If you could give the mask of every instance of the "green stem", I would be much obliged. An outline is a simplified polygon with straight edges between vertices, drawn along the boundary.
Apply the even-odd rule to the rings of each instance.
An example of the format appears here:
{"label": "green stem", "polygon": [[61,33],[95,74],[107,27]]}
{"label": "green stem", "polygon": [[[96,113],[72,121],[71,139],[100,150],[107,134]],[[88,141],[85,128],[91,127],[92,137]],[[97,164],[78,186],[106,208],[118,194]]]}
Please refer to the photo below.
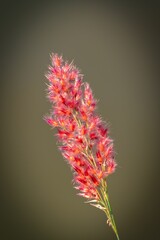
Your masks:
{"label": "green stem", "polygon": [[111,225],[114,232],[117,238],[117,240],[120,240],[117,229],[114,218],[111,207],[109,200],[109,198],[107,190],[107,186],[105,181],[102,182],[102,187],[101,192],[103,196],[104,202],[106,207],[106,211],[105,212]]}
{"label": "green stem", "polygon": [[110,214],[109,218],[111,222],[112,229],[113,229],[117,238],[117,240],[120,240],[119,237],[117,229],[114,218],[111,207],[109,200],[109,198],[107,192],[105,192],[105,196],[107,204],[109,210],[109,214]]}

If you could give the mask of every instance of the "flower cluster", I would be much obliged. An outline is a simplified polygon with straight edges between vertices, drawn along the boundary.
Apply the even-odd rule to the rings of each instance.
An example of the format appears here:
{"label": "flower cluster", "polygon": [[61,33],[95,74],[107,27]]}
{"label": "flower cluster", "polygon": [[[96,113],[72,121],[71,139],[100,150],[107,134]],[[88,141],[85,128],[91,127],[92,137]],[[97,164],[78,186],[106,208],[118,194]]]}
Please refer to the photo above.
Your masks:
{"label": "flower cluster", "polygon": [[94,98],[89,84],[82,81],[83,77],[73,63],[64,62],[61,56],[56,55],[58,54],[54,54],[50,57],[52,63],[46,76],[48,80],[47,96],[52,105],[52,108],[50,114],[44,118],[49,125],[57,129],[56,135],[60,144],[59,143],[59,148],[63,156],[70,165],[74,175],[74,181],[75,187],[79,192],[78,194],[88,199],[88,203],[104,211],[108,218],[107,222],[112,228],[115,233],[118,240],[119,238],[110,203],[109,204],[108,188],[106,180],[107,176],[115,171],[116,163],[114,159],[113,142],[108,133],[108,129],[105,122],[95,113],[97,102]]}
{"label": "flower cluster", "polygon": [[[92,202],[99,202],[101,195],[99,190],[103,182],[107,176],[115,171],[116,164],[114,158],[113,143],[112,139],[108,136],[108,129],[106,125],[96,113],[95,111],[97,102],[94,98],[89,84],[82,81],[83,77],[73,63],[64,62],[61,56],[56,55],[58,54],[54,54],[50,57],[52,63],[46,76],[49,82],[47,90],[48,94],[47,95],[52,105],[52,109],[50,115],[45,117],[45,121],[51,126],[58,129],[56,135],[60,144],[59,148],[63,156],[71,166],[74,174],[74,178],[75,188],[79,190],[79,195],[89,199]],[[104,206],[97,205],[100,207],[98,208],[103,208]]]}

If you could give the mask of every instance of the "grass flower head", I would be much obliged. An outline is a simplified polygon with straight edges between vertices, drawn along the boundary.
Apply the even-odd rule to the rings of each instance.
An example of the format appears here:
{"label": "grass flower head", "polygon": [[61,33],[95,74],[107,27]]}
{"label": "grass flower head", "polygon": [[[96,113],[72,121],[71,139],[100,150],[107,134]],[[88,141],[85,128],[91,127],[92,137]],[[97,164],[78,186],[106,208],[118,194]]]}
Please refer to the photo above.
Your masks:
{"label": "grass flower head", "polygon": [[118,239],[119,239],[115,223],[109,201],[108,194],[107,177],[115,171],[116,167],[115,156],[113,148],[113,140],[109,137],[107,125],[96,113],[97,102],[88,83],[83,81],[83,76],[73,64],[63,60],[62,56],[58,56],[57,54],[51,54],[51,66],[49,66],[49,70],[46,76],[48,80],[47,89],[47,96],[52,105],[51,113],[43,119],[52,127],[57,129],[56,137],[58,138],[59,144],[59,148],[63,156],[70,166],[73,172],[73,179],[74,185],[77,190],[79,195],[87,199],[90,204],[104,211],[107,216],[107,222],[113,229]]}

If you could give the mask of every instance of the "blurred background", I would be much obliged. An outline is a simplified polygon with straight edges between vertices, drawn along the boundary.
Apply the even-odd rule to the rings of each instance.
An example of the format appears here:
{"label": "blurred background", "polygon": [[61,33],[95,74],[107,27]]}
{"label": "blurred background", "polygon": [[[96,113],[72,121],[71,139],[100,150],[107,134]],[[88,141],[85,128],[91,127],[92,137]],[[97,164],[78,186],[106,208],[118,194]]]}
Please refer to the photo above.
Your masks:
{"label": "blurred background", "polygon": [[5,240],[51,240],[76,239],[91,240],[116,239],[111,229],[106,224],[106,216],[99,210],[84,203],[85,199],[79,197],[72,185],[72,173],[58,150],[54,132],[44,122],[42,118],[49,111],[50,105],[46,98],[46,80],[44,76],[50,63],[49,55],[53,52],[63,55],[64,59],[74,62],[84,75],[84,81],[89,82],[98,101],[98,113],[110,124],[110,134],[115,143],[116,158],[118,165],[116,172],[108,178],[110,199],[121,240],[150,239],[159,240],[159,170],[160,166],[159,151],[159,78],[158,68],[159,22],[159,10],[158,1],[145,2],[141,1],[83,1],[16,1],[1,1],[0,15],[1,21],[1,95],[1,143],[2,183],[1,212],[2,228],[0,239]]}

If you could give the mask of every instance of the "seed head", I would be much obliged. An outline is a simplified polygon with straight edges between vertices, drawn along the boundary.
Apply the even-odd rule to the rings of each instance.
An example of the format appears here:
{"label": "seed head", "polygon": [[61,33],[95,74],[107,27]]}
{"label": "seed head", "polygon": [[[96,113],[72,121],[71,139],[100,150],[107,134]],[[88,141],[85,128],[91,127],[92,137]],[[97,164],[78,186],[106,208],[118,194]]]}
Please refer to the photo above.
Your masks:
{"label": "seed head", "polygon": [[105,180],[107,176],[115,171],[116,165],[114,158],[113,143],[112,139],[108,136],[108,128],[95,111],[97,104],[97,102],[88,83],[82,81],[83,77],[77,68],[72,63],[64,62],[62,56],[58,56],[56,53],[51,56],[51,66],[49,66],[49,70],[46,76],[48,80],[47,96],[52,105],[52,107],[50,115],[45,117],[45,121],[52,127],[57,129],[56,137],[57,137],[60,145],[59,148],[63,156],[71,167],[74,177],[73,179],[75,187],[79,192],[78,194],[92,201],[94,200],[98,202],[100,199],[100,192],[99,190],[103,180]]}

